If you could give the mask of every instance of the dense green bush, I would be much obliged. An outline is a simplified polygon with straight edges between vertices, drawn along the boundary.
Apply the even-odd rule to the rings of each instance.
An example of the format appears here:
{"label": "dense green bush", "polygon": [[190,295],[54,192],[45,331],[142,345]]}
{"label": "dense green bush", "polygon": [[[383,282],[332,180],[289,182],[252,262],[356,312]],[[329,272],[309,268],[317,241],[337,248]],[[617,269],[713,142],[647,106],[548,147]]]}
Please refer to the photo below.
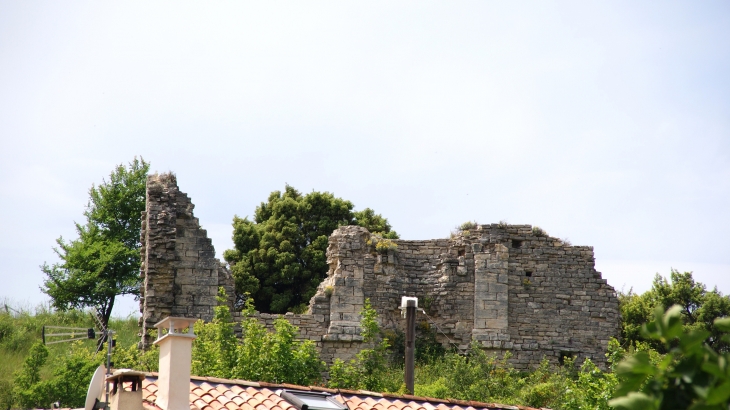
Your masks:
{"label": "dense green bush", "polygon": [[[730,353],[719,353],[708,344],[714,335],[710,331],[699,329],[689,329],[683,328],[682,316],[683,306],[675,305],[665,312],[661,305],[655,308],[653,321],[642,326],[642,337],[660,342],[668,353],[656,364],[648,352],[638,352],[624,359],[616,368],[620,383],[610,404],[615,408],[629,410],[688,409],[718,410],[727,409],[730,402]],[[730,318],[717,318],[712,325],[721,333],[720,337],[724,343],[730,342]]]}
{"label": "dense green bush", "polygon": [[[270,332],[254,318],[244,319],[241,324],[242,336],[240,341],[236,338],[230,312],[227,305],[225,293],[221,287],[218,298],[220,304],[215,309],[214,319],[210,323],[196,322],[195,331],[198,337],[193,343],[192,372],[199,375],[293,384],[306,385],[321,381],[324,364],[319,358],[315,345],[310,341],[299,341],[295,340],[298,329],[281,317],[274,322],[274,331]],[[243,314],[251,314],[253,310],[253,302],[249,297]]]}
{"label": "dense green bush", "polygon": [[452,398],[538,407],[547,407],[555,409],[598,409],[607,410],[612,391],[617,382],[612,373],[604,372],[588,359],[577,369],[571,360],[567,360],[564,366],[554,366],[544,359],[539,367],[530,372],[518,372],[508,362],[509,354],[500,358],[490,355],[476,345],[472,345],[467,355],[448,353],[442,358],[416,368],[415,395],[442,398]]}
{"label": "dense green bush", "polygon": [[49,356],[48,348],[39,341],[32,346],[21,369],[16,373],[14,378],[13,397],[18,406],[24,408],[49,408],[53,402],[59,402],[62,407],[78,408],[83,406],[88,386],[94,371],[103,362],[103,356],[99,355],[95,357],[90,349],[78,343],[73,344],[67,353],[61,356],[59,362],[53,371],[52,377],[42,380],[41,371]]}

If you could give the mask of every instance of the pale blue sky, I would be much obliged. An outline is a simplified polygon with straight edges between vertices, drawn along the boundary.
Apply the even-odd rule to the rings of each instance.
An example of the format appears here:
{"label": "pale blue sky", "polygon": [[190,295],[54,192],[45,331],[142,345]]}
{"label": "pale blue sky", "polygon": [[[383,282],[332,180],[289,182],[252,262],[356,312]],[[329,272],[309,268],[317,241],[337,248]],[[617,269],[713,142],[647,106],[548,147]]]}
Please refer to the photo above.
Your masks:
{"label": "pale blue sky", "polygon": [[[445,237],[454,226],[468,220],[533,224],[576,245],[594,245],[598,268],[615,288],[647,290],[656,271],[667,276],[671,267],[693,271],[699,280],[730,294],[730,2],[679,2],[204,2],[0,2],[0,297],[28,305],[42,301],[40,264],[57,261],[51,249],[57,236],[74,238],[73,221],[81,221],[89,187],[109,174],[114,165],[142,155],[156,171],[173,171],[196,205],[196,214],[211,236],[218,254],[231,246],[231,217],[249,215],[268,193],[288,183],[302,191],[328,191],[385,215],[405,240]],[[135,309],[128,299],[116,313],[122,315]]]}

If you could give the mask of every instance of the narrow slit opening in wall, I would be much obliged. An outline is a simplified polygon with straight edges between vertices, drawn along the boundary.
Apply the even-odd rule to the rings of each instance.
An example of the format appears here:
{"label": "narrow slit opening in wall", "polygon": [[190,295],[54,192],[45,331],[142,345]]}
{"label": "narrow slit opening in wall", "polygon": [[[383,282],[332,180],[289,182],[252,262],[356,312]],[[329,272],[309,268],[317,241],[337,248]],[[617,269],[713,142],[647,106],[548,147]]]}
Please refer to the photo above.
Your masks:
{"label": "narrow slit opening in wall", "polygon": [[512,240],[512,248],[521,248],[522,246],[523,241],[521,240]]}
{"label": "narrow slit opening in wall", "polygon": [[532,277],[532,271],[525,271],[525,276],[528,277]]}

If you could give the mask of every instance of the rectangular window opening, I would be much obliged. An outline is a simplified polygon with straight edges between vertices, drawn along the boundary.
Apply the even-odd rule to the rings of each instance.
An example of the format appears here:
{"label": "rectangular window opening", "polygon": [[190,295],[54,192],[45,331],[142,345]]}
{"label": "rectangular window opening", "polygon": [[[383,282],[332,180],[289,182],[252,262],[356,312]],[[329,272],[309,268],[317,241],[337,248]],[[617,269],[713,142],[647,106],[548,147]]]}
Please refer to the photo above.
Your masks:
{"label": "rectangular window opening", "polygon": [[565,360],[567,359],[571,359],[575,357],[575,352],[563,351],[561,351],[560,354],[559,359],[559,363],[561,366],[565,364]]}

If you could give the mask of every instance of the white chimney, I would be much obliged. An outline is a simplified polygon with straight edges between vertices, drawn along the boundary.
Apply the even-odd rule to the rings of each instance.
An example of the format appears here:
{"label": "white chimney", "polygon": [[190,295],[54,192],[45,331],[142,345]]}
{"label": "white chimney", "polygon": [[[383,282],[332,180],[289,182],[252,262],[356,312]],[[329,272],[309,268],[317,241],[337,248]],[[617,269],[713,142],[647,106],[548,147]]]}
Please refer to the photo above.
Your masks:
{"label": "white chimney", "polygon": [[[160,347],[159,366],[159,373],[157,385],[158,389],[155,404],[164,410],[189,410],[190,379],[192,344],[196,336],[193,331],[193,325],[198,319],[175,317],[168,317],[154,325],[158,332],[158,338],[154,343]],[[186,334],[182,332],[185,328],[189,328]]]}
{"label": "white chimney", "polygon": [[108,377],[106,380],[112,383],[112,388],[109,398],[110,403],[109,406],[111,410],[143,410],[142,399],[142,382],[145,377],[144,373],[139,372],[128,369],[121,369],[114,372],[112,376]]}

